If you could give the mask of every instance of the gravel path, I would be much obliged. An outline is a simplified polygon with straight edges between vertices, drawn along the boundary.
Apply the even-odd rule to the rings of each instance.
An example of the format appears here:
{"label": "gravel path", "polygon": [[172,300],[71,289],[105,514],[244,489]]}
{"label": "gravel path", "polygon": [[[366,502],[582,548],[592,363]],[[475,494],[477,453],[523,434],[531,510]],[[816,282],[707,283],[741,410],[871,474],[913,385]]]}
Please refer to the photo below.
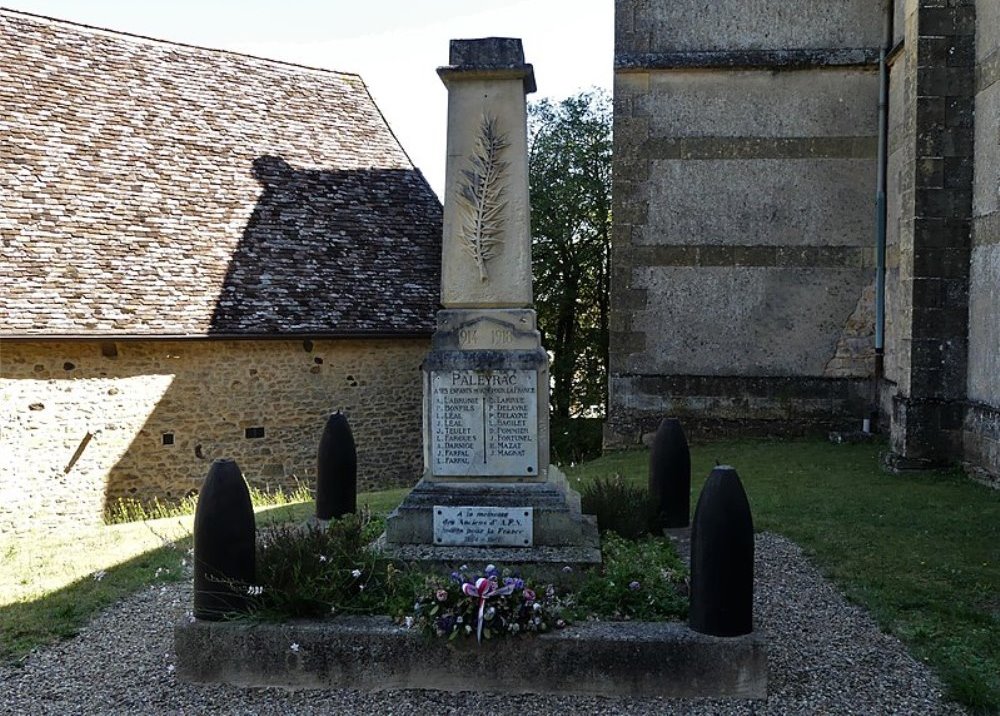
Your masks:
{"label": "gravel path", "polygon": [[964,714],[961,708],[942,701],[940,684],[925,666],[911,658],[897,640],[880,632],[864,610],[847,603],[788,540],[772,534],[757,535],[755,624],[768,638],[770,678],[766,701],[639,699],[455,693],[416,690],[372,693],[345,690],[288,692],[274,689],[243,689],[221,685],[193,685],[178,682],[173,675],[172,627],[190,609],[190,584],[149,588],[102,613],[78,637],[31,655],[20,668],[0,667],[0,713],[7,714],[385,714],[454,714],[475,711],[481,714],[696,714]]}

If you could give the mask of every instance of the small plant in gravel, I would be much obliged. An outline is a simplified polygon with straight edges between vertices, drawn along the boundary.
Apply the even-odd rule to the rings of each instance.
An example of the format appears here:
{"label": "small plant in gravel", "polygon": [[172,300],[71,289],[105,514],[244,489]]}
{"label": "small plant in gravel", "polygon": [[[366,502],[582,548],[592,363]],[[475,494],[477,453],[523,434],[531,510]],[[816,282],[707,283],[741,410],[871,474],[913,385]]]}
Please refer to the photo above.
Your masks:
{"label": "small plant in gravel", "polygon": [[581,491],[582,512],[596,516],[599,529],[603,532],[612,531],[624,537],[634,539],[659,532],[659,521],[658,508],[647,489],[625,481],[618,475],[608,478],[599,478],[586,484]]}
{"label": "small plant in gravel", "polygon": [[603,534],[602,545],[604,561],[601,568],[587,572],[574,593],[574,605],[568,614],[575,619],[594,618],[613,620],[645,620],[656,621],[687,618],[689,573],[670,543],[661,538],[650,537],[639,540],[629,540],[610,532]]}
{"label": "small plant in gravel", "polygon": [[470,573],[464,564],[460,570],[452,573],[450,578],[428,577],[423,591],[414,604],[414,615],[402,621],[422,630],[427,635],[451,639],[466,637],[482,639],[523,634],[542,633],[567,625],[562,615],[571,598],[558,595],[555,586],[527,581],[508,569],[501,570],[489,564],[481,575]]}

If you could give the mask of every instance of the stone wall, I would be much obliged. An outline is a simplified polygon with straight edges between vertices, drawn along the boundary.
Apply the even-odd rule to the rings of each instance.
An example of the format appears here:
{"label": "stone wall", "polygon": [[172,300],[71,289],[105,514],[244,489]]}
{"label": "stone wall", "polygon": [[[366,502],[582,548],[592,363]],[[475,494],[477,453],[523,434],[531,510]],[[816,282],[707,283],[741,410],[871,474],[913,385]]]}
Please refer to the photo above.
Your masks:
{"label": "stone wall", "polygon": [[969,286],[969,366],[967,387],[969,407],[964,421],[964,456],[975,474],[1000,485],[1000,0],[976,0],[975,86],[975,157],[972,190],[972,241]]}
{"label": "stone wall", "polygon": [[236,458],[250,484],[265,489],[314,483],[317,447],[328,413],[338,409],[347,414],[357,443],[361,488],[414,484],[421,474],[421,377],[419,366],[429,347],[429,340],[220,341],[212,340],[119,342],[4,342],[0,349],[0,455],[0,533],[60,525],[69,520],[99,522],[106,505],[120,497],[176,499],[198,489],[213,458]]}
{"label": "stone wall", "polygon": [[886,366],[883,404],[891,416],[891,463],[900,469],[951,463],[961,455],[967,375],[977,369],[968,360],[969,272],[973,158],[975,9],[971,2],[942,2],[938,0],[906,0],[897,4],[895,35],[902,46],[891,61],[890,128],[888,179],[888,246]]}
{"label": "stone wall", "polygon": [[878,4],[865,0],[830,3],[782,0],[703,2],[691,0],[619,0],[616,4],[614,208],[610,404],[605,440],[608,447],[635,443],[667,414],[684,417],[692,429],[786,432],[838,426],[857,428],[872,399],[875,153],[877,121],[877,50],[881,25]]}

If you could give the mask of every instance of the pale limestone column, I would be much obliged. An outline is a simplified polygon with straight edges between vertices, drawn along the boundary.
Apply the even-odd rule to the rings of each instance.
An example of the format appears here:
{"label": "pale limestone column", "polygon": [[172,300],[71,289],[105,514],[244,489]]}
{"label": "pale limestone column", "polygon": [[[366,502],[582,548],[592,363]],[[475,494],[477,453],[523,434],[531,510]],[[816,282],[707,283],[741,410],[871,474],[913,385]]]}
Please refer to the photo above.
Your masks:
{"label": "pale limestone column", "polygon": [[443,229],[441,304],[446,308],[524,308],[532,305],[532,282],[525,94],[535,91],[532,65],[525,64],[521,40],[510,38],[451,40],[449,66],[438,68],[438,73],[448,90],[448,127]]}

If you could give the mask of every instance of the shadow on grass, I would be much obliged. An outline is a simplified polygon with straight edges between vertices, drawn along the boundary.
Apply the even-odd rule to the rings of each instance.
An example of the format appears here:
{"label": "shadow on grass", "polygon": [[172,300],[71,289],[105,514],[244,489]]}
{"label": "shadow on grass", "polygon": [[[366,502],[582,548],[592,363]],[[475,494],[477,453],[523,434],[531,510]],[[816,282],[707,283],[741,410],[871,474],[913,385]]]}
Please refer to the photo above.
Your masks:
{"label": "shadow on grass", "polygon": [[[164,539],[159,547],[145,551],[128,560],[104,567],[63,587],[50,591],[39,597],[0,606],[0,661],[18,663],[34,648],[75,636],[97,613],[148,585],[174,582],[190,578],[190,550],[193,544],[191,535],[172,542]],[[289,504],[258,509],[254,514],[258,528],[280,523],[306,521],[314,512],[314,505],[310,502]],[[384,513],[396,506],[408,490],[398,489],[359,495],[358,501],[376,513]]]}

